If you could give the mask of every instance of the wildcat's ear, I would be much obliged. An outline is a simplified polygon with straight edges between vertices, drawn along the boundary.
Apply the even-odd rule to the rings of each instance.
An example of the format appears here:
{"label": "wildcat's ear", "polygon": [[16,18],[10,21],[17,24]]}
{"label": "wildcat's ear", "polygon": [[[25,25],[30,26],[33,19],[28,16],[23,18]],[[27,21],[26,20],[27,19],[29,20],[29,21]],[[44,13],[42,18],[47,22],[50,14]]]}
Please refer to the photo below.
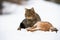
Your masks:
{"label": "wildcat's ear", "polygon": [[24,9],[27,10],[27,8]]}
{"label": "wildcat's ear", "polygon": [[30,9],[34,11],[34,8],[33,7]]}

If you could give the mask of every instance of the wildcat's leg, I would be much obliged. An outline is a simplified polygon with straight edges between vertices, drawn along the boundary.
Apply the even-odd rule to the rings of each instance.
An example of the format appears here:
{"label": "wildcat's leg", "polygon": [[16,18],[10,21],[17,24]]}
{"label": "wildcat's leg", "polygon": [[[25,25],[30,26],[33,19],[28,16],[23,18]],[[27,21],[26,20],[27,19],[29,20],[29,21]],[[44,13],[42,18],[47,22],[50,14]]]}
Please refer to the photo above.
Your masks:
{"label": "wildcat's leg", "polygon": [[20,26],[17,30],[21,30]]}
{"label": "wildcat's leg", "polygon": [[20,25],[18,29],[16,30],[21,30],[21,28],[23,24],[21,22]]}
{"label": "wildcat's leg", "polygon": [[16,30],[21,30],[21,28],[25,29],[26,28],[24,24],[22,23],[24,22],[21,22],[19,28]]}

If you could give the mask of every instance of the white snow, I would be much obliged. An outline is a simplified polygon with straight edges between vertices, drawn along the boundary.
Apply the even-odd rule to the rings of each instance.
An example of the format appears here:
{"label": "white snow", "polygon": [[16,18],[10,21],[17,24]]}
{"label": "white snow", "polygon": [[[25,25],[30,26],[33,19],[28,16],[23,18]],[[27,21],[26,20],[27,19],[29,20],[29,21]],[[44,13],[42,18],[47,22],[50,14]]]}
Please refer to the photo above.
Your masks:
{"label": "white snow", "polygon": [[[47,2],[42,0],[31,0],[25,5],[18,5],[6,2],[3,4],[5,7],[3,10],[4,12],[11,13],[7,15],[0,15],[0,40],[60,40],[60,5],[58,5],[54,3]],[[23,29],[20,31],[17,30],[17,28],[18,28],[20,23],[25,17],[24,16],[25,12],[25,8],[32,8],[30,7],[34,7],[34,8],[37,14],[38,13],[39,14],[43,22],[44,21],[48,21],[53,24],[53,26],[57,28],[59,30],[56,34],[56,32],[50,32],[38,31],[32,32],[28,32],[24,29]]]}

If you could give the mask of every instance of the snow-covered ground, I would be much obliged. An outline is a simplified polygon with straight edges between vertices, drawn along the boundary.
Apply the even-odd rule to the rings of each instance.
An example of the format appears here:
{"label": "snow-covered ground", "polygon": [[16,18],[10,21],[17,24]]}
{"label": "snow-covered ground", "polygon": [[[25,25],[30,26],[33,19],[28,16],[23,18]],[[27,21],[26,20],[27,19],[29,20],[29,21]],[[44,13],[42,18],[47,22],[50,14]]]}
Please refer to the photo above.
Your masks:
{"label": "snow-covered ground", "polygon": [[[3,11],[9,13],[11,14],[5,15],[0,15],[0,40],[60,40],[60,5],[59,5],[52,3],[41,0],[31,0],[25,5],[18,5],[4,2],[6,3],[3,4],[5,7]],[[25,17],[24,18],[25,8],[32,8],[30,7],[34,7],[34,8],[37,14],[38,13],[39,14],[43,22],[44,21],[48,21],[53,24],[53,26],[57,28],[59,30],[56,34],[56,32],[48,32],[38,31],[32,32],[28,32],[24,29],[23,29],[20,31],[17,30],[17,28],[18,28],[20,23]]]}

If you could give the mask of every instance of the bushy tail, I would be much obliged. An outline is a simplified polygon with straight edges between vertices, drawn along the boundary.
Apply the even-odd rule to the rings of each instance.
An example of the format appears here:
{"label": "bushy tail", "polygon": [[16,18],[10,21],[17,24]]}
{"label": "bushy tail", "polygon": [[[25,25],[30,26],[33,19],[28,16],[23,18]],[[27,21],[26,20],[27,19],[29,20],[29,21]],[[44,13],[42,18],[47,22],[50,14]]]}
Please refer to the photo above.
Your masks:
{"label": "bushy tail", "polygon": [[54,30],[57,34],[58,29],[53,27],[51,29],[52,33]]}

